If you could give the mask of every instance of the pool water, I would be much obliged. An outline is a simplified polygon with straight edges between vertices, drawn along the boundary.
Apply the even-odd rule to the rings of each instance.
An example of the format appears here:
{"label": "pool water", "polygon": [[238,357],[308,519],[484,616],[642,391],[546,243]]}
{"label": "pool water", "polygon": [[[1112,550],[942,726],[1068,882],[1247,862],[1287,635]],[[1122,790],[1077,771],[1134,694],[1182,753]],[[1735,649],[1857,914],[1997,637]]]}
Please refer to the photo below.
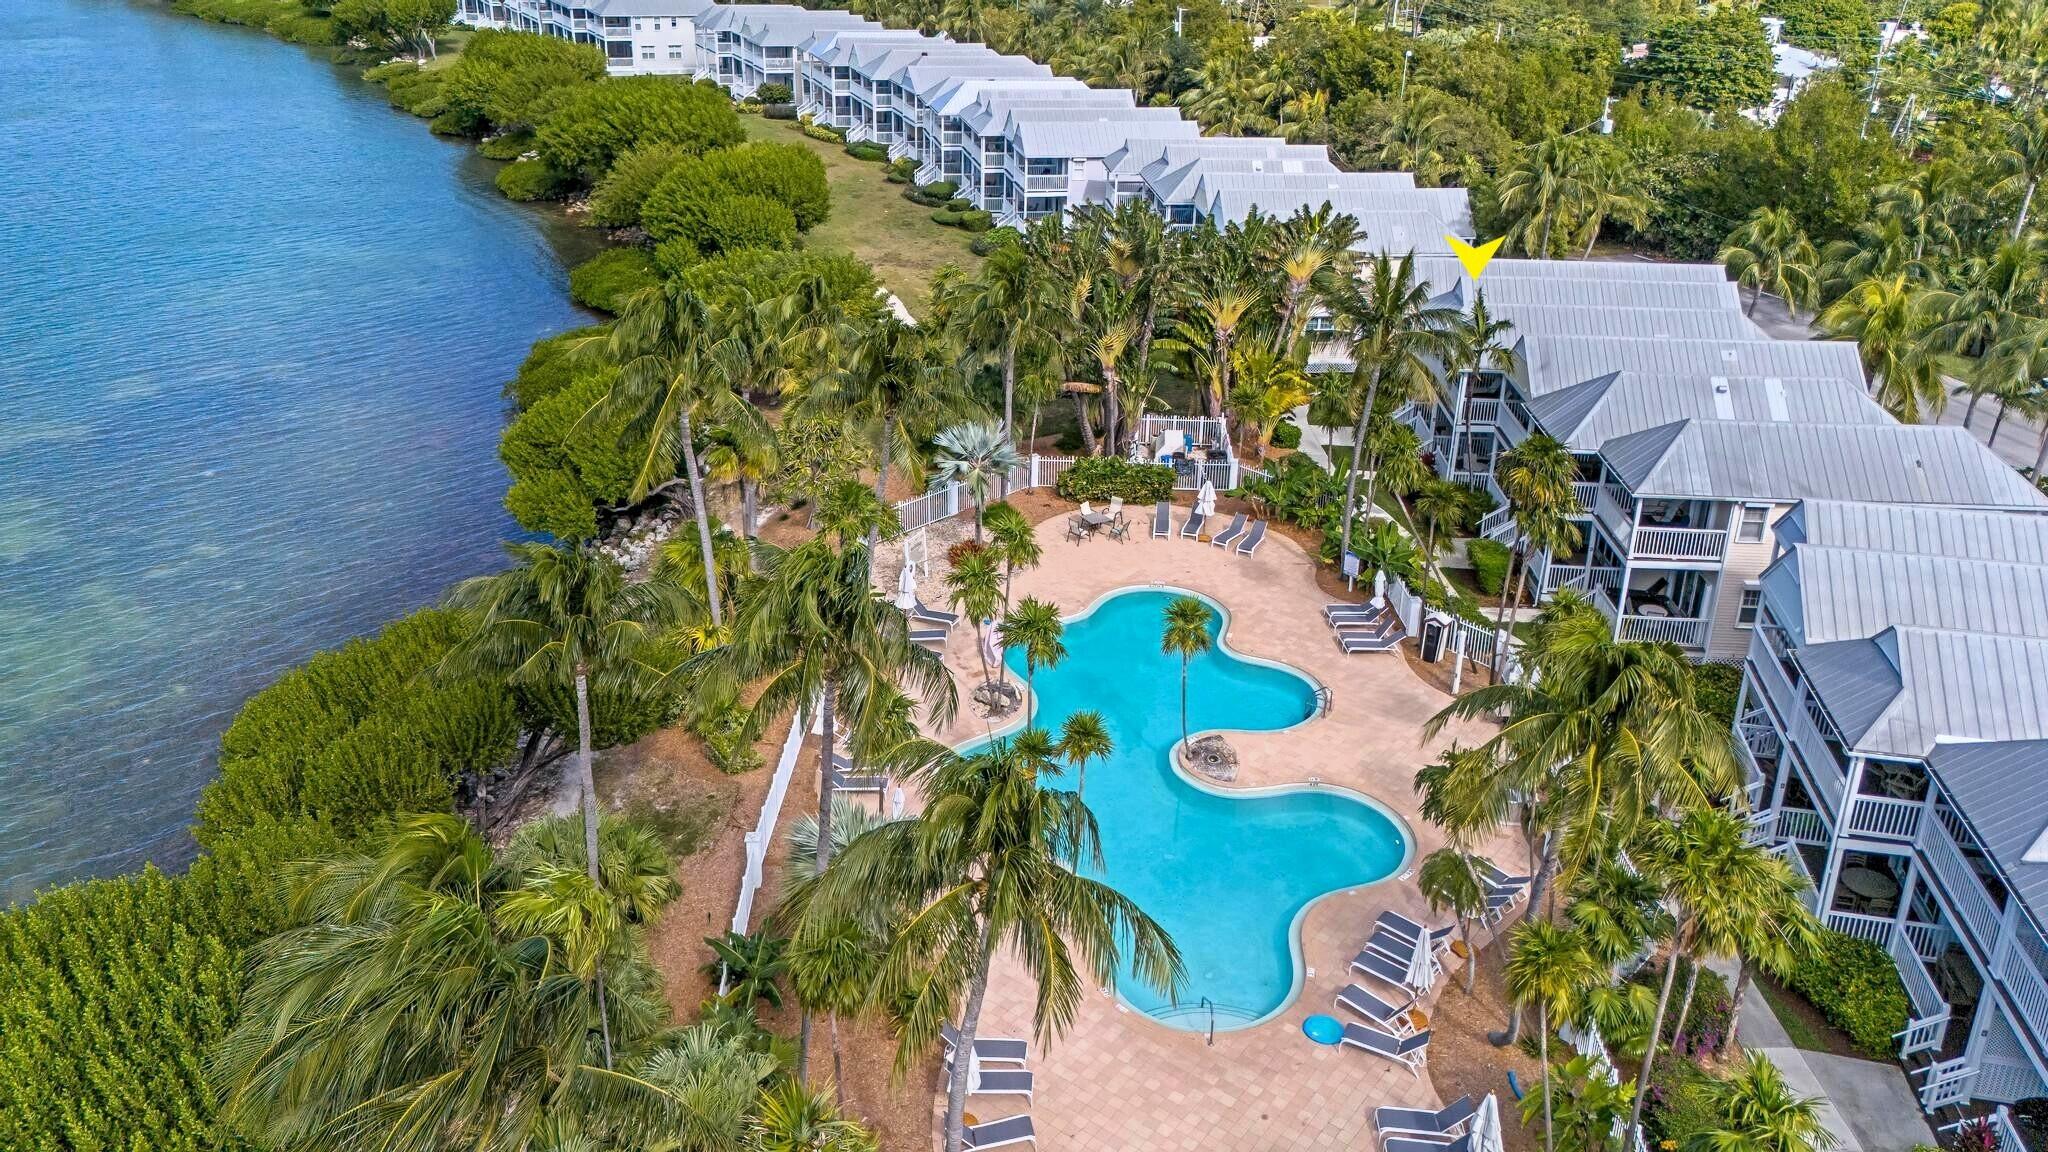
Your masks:
{"label": "pool water", "polygon": [[[1170,763],[1171,748],[1180,738],[1180,661],[1160,651],[1164,609],[1178,593],[1139,588],[1114,594],[1065,627],[1066,660],[1037,674],[1035,723],[1054,732],[1071,712],[1092,707],[1103,715],[1116,751],[1087,767],[1084,795],[1098,822],[1104,862],[1097,875],[1131,898],[1166,929],[1182,952],[1188,976],[1174,1003],[1124,972],[1117,985],[1126,1003],[1171,1025],[1200,1031],[1210,1024],[1209,1000],[1218,1030],[1248,1025],[1284,1007],[1298,986],[1293,923],[1308,903],[1329,892],[1381,880],[1401,868],[1408,847],[1403,833],[1385,812],[1345,792],[1317,789],[1221,794],[1194,785]],[[1274,731],[1299,724],[1316,714],[1316,687],[1295,671],[1242,659],[1219,645],[1191,662],[1187,699],[1189,731],[1224,730]],[[1004,659],[1020,678],[1024,671],[1021,651],[1009,651]],[[1220,611],[1211,634],[1225,628]]]}

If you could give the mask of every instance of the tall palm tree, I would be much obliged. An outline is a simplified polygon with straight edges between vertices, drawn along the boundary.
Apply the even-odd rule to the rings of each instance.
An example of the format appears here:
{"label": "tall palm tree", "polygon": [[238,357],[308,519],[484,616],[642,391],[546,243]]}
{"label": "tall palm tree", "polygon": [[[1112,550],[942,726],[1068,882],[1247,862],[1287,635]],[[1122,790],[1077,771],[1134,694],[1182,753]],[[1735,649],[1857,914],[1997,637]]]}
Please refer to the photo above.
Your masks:
{"label": "tall palm tree", "polygon": [[[1393,394],[1403,401],[1428,395],[1435,388],[1429,358],[1442,355],[1445,345],[1444,331],[1455,318],[1455,309],[1432,305],[1430,289],[1417,277],[1412,256],[1372,255],[1357,284],[1338,304],[1338,313],[1347,331],[1355,364],[1353,379],[1360,396],[1347,479],[1340,539],[1349,540],[1357,506],[1357,479],[1368,446],[1367,425],[1376,417],[1381,393]],[[1367,489],[1368,506],[1374,500],[1377,471]]]}
{"label": "tall palm tree", "polygon": [[1492,674],[1496,681],[1502,673],[1510,632],[1510,614],[1521,605],[1531,553],[1542,548],[1557,556],[1577,547],[1581,534],[1570,518],[1578,511],[1574,485],[1578,478],[1578,464],[1565,444],[1544,432],[1530,435],[1500,457],[1496,465],[1496,480],[1506,498],[1516,533],[1515,548],[1510,554],[1511,579],[1506,582],[1496,624]]}
{"label": "tall palm tree", "polygon": [[1812,244],[1789,209],[1767,206],[1760,208],[1728,236],[1717,258],[1739,282],[1753,291],[1745,314],[1753,316],[1762,295],[1769,292],[1785,300],[1792,313],[1818,305],[1821,285],[1819,261]]}
{"label": "tall palm tree", "polygon": [[1000,483],[1006,485],[1010,472],[1022,463],[1003,428],[993,424],[965,423],[946,428],[934,438],[934,473],[938,481],[965,485],[975,502],[975,538],[978,543],[983,539],[984,508],[991,488]]}
{"label": "tall palm tree", "polygon": [[[2042,300],[2044,284],[2043,251],[2037,242],[2009,239],[1986,256],[1967,261],[1957,290],[1947,302],[1945,313],[1927,335],[1932,345],[1967,360],[1959,372],[1968,382],[1972,398],[1962,421],[1969,427],[1977,405],[1984,396],[2008,393],[2017,367],[2019,380],[2038,379],[2039,374],[2027,375],[2029,357],[2011,358],[2013,336],[2025,337]],[[2002,345],[2007,355],[1998,355]]]}
{"label": "tall palm tree", "polygon": [[1003,619],[996,630],[1004,649],[1019,649],[1024,655],[1027,686],[1026,727],[1030,726],[1036,705],[1035,674],[1040,667],[1053,667],[1066,657],[1066,650],[1062,641],[1064,625],[1056,605],[1031,597],[1025,597]]}
{"label": "tall palm tree", "polygon": [[1101,392],[1103,398],[1104,424],[1102,448],[1107,456],[1120,455],[1122,439],[1122,415],[1125,385],[1121,365],[1136,333],[1135,322],[1124,307],[1114,307],[1105,310],[1087,345],[1087,351],[1102,379]]}
{"label": "tall palm tree", "polygon": [[[572,1116],[563,1108],[551,1117],[558,1125],[573,1122],[573,1133],[602,1147],[630,1146],[657,1131],[679,1152],[716,1152],[744,1146],[762,1087],[778,1070],[774,1057],[750,1046],[745,1038],[709,1023],[698,1023],[653,1046],[629,1072],[592,1078],[600,1087],[590,1094],[594,1107],[580,1109]],[[552,1145],[537,1140],[535,1148],[571,1152],[591,1146],[560,1138]]]}
{"label": "tall palm tree", "polygon": [[1062,759],[1077,770],[1076,796],[1085,798],[1085,774],[1087,765],[1093,761],[1107,759],[1114,749],[1104,718],[1098,711],[1083,709],[1071,713],[1062,723],[1057,749]]}
{"label": "tall palm tree", "polygon": [[2015,240],[2024,235],[2032,203],[2044,173],[2048,173],[2048,109],[2037,106],[2016,111],[2005,127],[2005,146],[1996,158],[2003,175],[1989,190],[1995,195],[2009,195],[2015,190],[2022,194],[2010,235]]}
{"label": "tall palm tree", "polygon": [[1188,738],[1187,689],[1189,668],[1193,658],[1210,650],[1215,643],[1209,629],[1214,619],[1213,610],[1201,598],[1183,595],[1170,601],[1164,611],[1164,627],[1161,644],[1164,653],[1178,657],[1181,664],[1180,687],[1180,711],[1183,748]]}
{"label": "tall palm tree", "polygon": [[857,1015],[867,1004],[882,941],[870,926],[850,917],[830,924],[816,926],[793,939],[786,957],[791,981],[800,1003],[811,1012],[823,1011],[827,1017],[832,1052],[834,1089],[840,1107],[845,1104],[845,1085],[839,1023],[842,1016]]}
{"label": "tall palm tree", "polygon": [[986,509],[984,517],[992,551],[999,557],[1003,567],[1003,602],[1006,615],[1009,607],[1014,574],[1017,570],[1035,568],[1043,557],[1043,546],[1037,538],[1035,527],[1021,511],[1007,502],[999,502]]}
{"label": "tall palm tree", "polygon": [[[1728,943],[1734,950],[1738,973],[1732,993],[1732,1002],[1739,1007],[1758,968],[1783,978],[1821,946],[1821,923],[1806,904],[1811,897],[1811,882],[1791,867],[1789,861],[1780,858],[1759,883],[1754,899],[1746,901],[1742,910],[1748,914]],[[1731,1018],[1721,1044],[1723,1052],[1736,1043],[1740,1013]],[[1683,1028],[1683,1013],[1678,1026]]]}
{"label": "tall palm tree", "polygon": [[1506,235],[1508,248],[1520,248],[1526,255],[1545,259],[1555,254],[1552,244],[1553,234],[1570,235],[1580,222],[1580,209],[1587,199],[1587,183],[1592,147],[1584,137],[1553,136],[1540,142],[1501,175],[1495,185],[1501,213],[1510,222]]}
{"label": "tall palm tree", "polygon": [[780,470],[781,462],[774,436],[762,425],[752,420],[719,423],[708,431],[702,460],[706,479],[718,484],[738,484],[741,497],[741,536],[748,541],[756,539],[760,487]]}
{"label": "tall palm tree", "polygon": [[[1002,580],[996,560],[987,550],[963,551],[945,577],[951,604],[972,622],[978,633],[1000,612]],[[976,649],[981,662],[984,683],[992,678],[985,645],[977,642]]]}
{"label": "tall palm tree", "polygon": [[1431,853],[1422,860],[1417,876],[1418,886],[1434,912],[1451,912],[1456,920],[1460,939],[1464,940],[1467,957],[1465,989],[1470,996],[1476,983],[1477,950],[1472,941],[1469,925],[1486,911],[1487,904],[1485,887],[1479,877],[1476,860],[1471,854],[1455,846],[1448,846]]}
{"label": "tall palm tree", "polygon": [[658,682],[665,674],[658,636],[683,615],[682,603],[671,586],[660,580],[628,584],[620,567],[606,555],[581,547],[520,542],[505,545],[515,565],[500,573],[465,580],[449,593],[448,604],[466,619],[470,631],[441,661],[442,671],[493,674],[514,685],[535,688],[566,686],[574,691],[578,744],[576,767],[584,818],[585,858],[589,879],[598,880],[598,808],[592,766],[591,692],[593,681],[639,690]]}
{"label": "tall palm tree", "polygon": [[[1710,957],[1735,954],[1742,940],[1770,920],[1786,863],[1747,838],[1747,821],[1731,811],[1703,805],[1684,808],[1676,821],[1656,820],[1644,829],[1631,854],[1638,867],[1658,883],[1677,920],[1654,1018],[1637,1081],[1646,1085],[1660,1041],[1681,960],[1689,961],[1696,977],[1698,966]],[[1630,1140],[1641,1127],[1641,1098],[1630,1116]],[[1686,996],[1689,1001],[1694,982],[1689,979]]]}
{"label": "tall palm tree", "polygon": [[1938,419],[1946,398],[1940,362],[1928,338],[1939,317],[1947,312],[1952,298],[1946,293],[1914,286],[1904,275],[1864,280],[1820,313],[1817,323],[1832,338],[1856,340],[1875,400],[1904,423],[1918,423],[1928,414]]}
{"label": "tall palm tree", "polygon": [[1048,338],[1047,324],[1056,309],[1047,268],[1020,245],[1004,245],[991,252],[973,277],[956,282],[957,298],[949,301],[948,321],[963,345],[977,356],[993,360],[1000,368],[1003,398],[1000,429],[1014,437],[1014,405],[1020,361]]}
{"label": "tall palm tree", "polygon": [[1451,394],[1447,397],[1452,414],[1451,451],[1454,458],[1462,455],[1466,426],[1465,413],[1471,387],[1478,373],[1489,370],[1508,371],[1514,367],[1516,354],[1509,337],[1514,327],[1510,321],[1495,318],[1486,305],[1483,290],[1476,290],[1470,312],[1456,314],[1444,331],[1443,365],[1445,385]]}
{"label": "tall palm tree", "polygon": [[759,418],[738,397],[730,384],[736,344],[722,340],[721,320],[711,304],[677,280],[634,293],[609,331],[578,345],[578,355],[606,360],[620,367],[616,380],[592,412],[625,417],[628,436],[646,445],[637,469],[631,497],[638,502],[656,490],[663,477],[681,475],[688,482],[707,581],[707,599],[714,626],[723,624],[723,605],[717,591],[711,527],[697,451],[696,419],[745,421]]}
{"label": "tall palm tree", "polygon": [[817,381],[812,389],[798,396],[797,412],[847,419],[872,433],[877,467],[874,494],[886,501],[888,476],[893,465],[918,471],[917,445],[955,417],[972,416],[976,408],[954,368],[938,360],[928,335],[889,316],[866,324],[855,333],[841,368]]}
{"label": "tall palm tree", "polygon": [[842,1115],[828,1094],[812,1091],[800,1080],[787,1080],[761,1093],[745,1147],[755,1152],[874,1152],[878,1145],[875,1137],[854,1121]]}
{"label": "tall palm tree", "polygon": [[1434,567],[1437,553],[1436,545],[1440,531],[1446,524],[1455,524],[1464,514],[1469,500],[1468,491],[1464,486],[1448,480],[1433,479],[1426,482],[1413,498],[1413,510],[1426,526],[1422,558],[1426,567]]}
{"label": "tall palm tree", "polygon": [[[812,910],[875,914],[877,909],[901,910],[900,924],[881,960],[875,999],[899,1006],[897,1073],[903,1076],[938,1043],[941,1027],[957,1012],[960,1051],[970,1052],[978,1030],[992,959],[999,948],[1020,957],[1037,986],[1035,1025],[1044,1039],[1070,1028],[1088,987],[1111,984],[1127,952],[1131,970],[1145,983],[1169,994],[1185,979],[1180,955],[1166,933],[1128,898],[1082,872],[1101,863],[1094,819],[1076,794],[1042,786],[1061,769],[1050,757],[1022,754],[1013,741],[999,741],[973,756],[942,755],[922,779],[928,803],[918,818],[884,825],[855,840],[827,873]],[[971,1059],[952,1061],[943,1137],[944,1152],[960,1152]]]}
{"label": "tall palm tree", "polygon": [[1256,458],[1263,461],[1268,451],[1275,431],[1286,414],[1311,399],[1307,375],[1292,359],[1280,356],[1268,347],[1254,346],[1240,349],[1233,355],[1237,382],[1231,390],[1231,406],[1250,431],[1249,442]]}
{"label": "tall palm tree", "polygon": [[1213,277],[1198,289],[1191,311],[1208,333],[1208,386],[1204,393],[1206,412],[1212,418],[1222,418],[1231,389],[1232,354],[1239,330],[1261,299],[1256,285],[1239,282],[1235,277]]}
{"label": "tall palm tree", "polygon": [[1706,1088],[1714,1119],[1711,1126],[1688,1137],[1681,1152],[1826,1152],[1836,1146],[1836,1139],[1822,1118],[1822,1097],[1801,1097],[1789,1087],[1777,1065],[1763,1053],[1748,1053],[1741,1066],[1725,1078],[1712,1080]]}
{"label": "tall palm tree", "polygon": [[1599,963],[1613,970],[1637,958],[1647,944],[1667,937],[1672,927],[1671,917],[1662,905],[1662,893],[1655,880],[1624,863],[1620,856],[1606,859],[1584,872],[1573,886],[1566,913],[1571,923],[1580,930]]}
{"label": "tall palm tree", "polygon": [[1632,158],[1617,147],[1599,147],[1585,162],[1579,174],[1580,199],[1574,213],[1582,218],[1581,227],[1586,237],[1581,259],[1590,259],[1605,220],[1612,218],[1637,229],[1647,227],[1652,200],[1644,193]]}
{"label": "tall palm tree", "polygon": [[1538,1017],[1538,1039],[1542,1077],[1545,1152],[1554,1152],[1555,1143],[1551,1096],[1552,1067],[1548,1057],[1548,1041],[1551,1031],[1550,1019],[1568,1017],[1588,989],[1600,982],[1604,974],[1576,929],[1533,919],[1525,921],[1514,930],[1504,975],[1508,996],[1519,1006],[1535,1006]]}

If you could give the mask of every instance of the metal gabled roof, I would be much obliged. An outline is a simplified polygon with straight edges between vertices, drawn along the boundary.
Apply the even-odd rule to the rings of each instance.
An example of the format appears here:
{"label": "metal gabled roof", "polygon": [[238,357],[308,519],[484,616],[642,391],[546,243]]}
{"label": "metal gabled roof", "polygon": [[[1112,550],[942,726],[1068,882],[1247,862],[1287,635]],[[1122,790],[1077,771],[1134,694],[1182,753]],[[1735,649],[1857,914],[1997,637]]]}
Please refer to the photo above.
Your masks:
{"label": "metal gabled roof", "polygon": [[2029,564],[2048,564],[2048,514],[1969,510],[1831,500],[1802,501],[1776,523],[1775,531],[1781,546],[1809,543],[1827,546]]}
{"label": "metal gabled roof", "polygon": [[1861,385],[1864,379],[1856,345],[1846,342],[1773,340],[1760,335],[1747,339],[1683,338],[1643,338],[1563,333],[1525,335],[1520,376],[1526,383],[1531,397],[1617,371],[1672,376],[1830,377]]}
{"label": "metal gabled roof", "polygon": [[1816,645],[1798,653],[1799,665],[1850,749],[1859,753],[1909,759],[1928,759],[1943,740],[2027,741],[2048,739],[2048,640],[1896,625],[1869,639]]}
{"label": "metal gabled roof", "polygon": [[1891,424],[1893,420],[1859,388],[1833,379],[1735,377],[1655,376],[1631,372],[1616,372],[1540,395],[1527,403],[1531,419],[1545,431],[1576,451],[1595,452],[1610,440],[1681,420],[1791,421],[1796,423]]}
{"label": "metal gabled roof", "polygon": [[1910,626],[2048,639],[2048,566],[2017,564],[1800,544],[1772,564],[1761,579],[1773,603],[1772,616],[1802,645],[1870,637],[1892,626]]}
{"label": "metal gabled roof", "polygon": [[2007,884],[2022,898],[2038,924],[2048,923],[2048,854],[2041,849],[2048,836],[2048,817],[2040,800],[2048,793],[2048,740],[1985,742],[1938,742],[1927,761],[1942,788],[1962,814],[1985,851],[1995,860]]}

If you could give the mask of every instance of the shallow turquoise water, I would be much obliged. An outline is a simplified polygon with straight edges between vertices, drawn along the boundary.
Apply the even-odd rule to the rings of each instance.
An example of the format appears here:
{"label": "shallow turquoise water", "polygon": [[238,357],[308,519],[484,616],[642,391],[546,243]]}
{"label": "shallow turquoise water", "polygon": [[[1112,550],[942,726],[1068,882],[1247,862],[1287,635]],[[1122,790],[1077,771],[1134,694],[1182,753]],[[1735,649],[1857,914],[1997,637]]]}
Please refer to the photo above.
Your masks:
{"label": "shallow turquoise water", "polygon": [[349,70],[269,37],[119,0],[0,2],[0,141],[0,389],[9,407],[0,427],[0,895],[0,905],[49,882],[189,856],[188,824],[222,730],[244,697],[308,655],[434,599],[449,582],[500,564],[505,476],[495,452],[505,409],[499,391],[534,338],[578,324],[546,216],[506,202],[490,185],[494,167],[389,105]]}
{"label": "shallow turquoise water", "polygon": [[[1175,1005],[1127,975],[1119,980],[1120,993],[1134,1007],[1191,1030],[1207,1026],[1204,996],[1217,1005],[1217,1027],[1242,1026],[1284,1005],[1296,984],[1291,925],[1303,907],[1325,893],[1382,879],[1399,869],[1407,850],[1404,835],[1383,811],[1343,793],[1309,790],[1252,796],[1212,794],[1190,783],[1170,765],[1170,750],[1180,737],[1179,661],[1160,652],[1164,608],[1176,594],[1147,588],[1117,594],[1066,627],[1067,660],[1037,674],[1038,724],[1053,730],[1073,711],[1090,707],[1103,714],[1117,750],[1110,760],[1089,766],[1084,794],[1100,825],[1104,865],[1100,874],[1166,928],[1182,951],[1189,975]],[[1188,691],[1188,729],[1279,730],[1305,721],[1316,709],[1314,685],[1292,671],[1242,660],[1219,646],[1191,663]],[[1009,652],[1007,663],[1021,677],[1022,653]]]}

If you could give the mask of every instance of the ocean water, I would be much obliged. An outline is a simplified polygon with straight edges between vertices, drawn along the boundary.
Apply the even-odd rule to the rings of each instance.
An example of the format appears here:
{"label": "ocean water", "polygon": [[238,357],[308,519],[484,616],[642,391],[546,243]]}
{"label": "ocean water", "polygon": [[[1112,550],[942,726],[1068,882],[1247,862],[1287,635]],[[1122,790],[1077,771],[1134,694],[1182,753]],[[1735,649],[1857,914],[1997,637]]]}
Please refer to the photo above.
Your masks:
{"label": "ocean water", "polygon": [[448,583],[498,564],[497,542],[513,529],[500,504],[506,480],[494,450],[504,413],[500,390],[533,339],[582,322],[567,299],[561,249],[577,242],[546,215],[504,202],[491,187],[492,166],[387,106],[378,91],[307,50],[125,0],[44,0],[0,5],[0,344],[0,900],[22,899],[46,883],[190,857],[188,824],[223,729],[242,699],[306,656],[433,600]]}
{"label": "ocean water", "polygon": [[[1068,714],[1087,707],[1102,713],[1116,749],[1110,759],[1089,765],[1084,783],[1070,774],[1065,786],[1080,784],[1099,825],[1103,863],[1094,873],[1129,897],[1166,929],[1182,953],[1189,979],[1174,1003],[1125,972],[1117,983],[1124,1001],[1172,1026],[1195,1030],[1208,1027],[1211,1003],[1218,1030],[1245,1026],[1285,1006],[1297,984],[1292,928],[1297,913],[1322,894],[1383,879],[1399,868],[1408,850],[1404,834],[1386,813],[1343,792],[1309,789],[1252,795],[1219,794],[1195,786],[1173,768],[1169,752],[1181,736],[1179,659],[1160,652],[1164,608],[1176,594],[1144,588],[1115,594],[1067,625],[1063,640],[1069,654],[1060,665],[1036,673],[1037,723],[1055,733]],[[1241,659],[1221,643],[1190,663],[1187,701],[1189,730],[1273,731],[1294,726],[1315,715],[1315,685],[1294,671]],[[1015,674],[1023,675],[1021,651],[1004,654]],[[1220,616],[1211,631],[1228,638]]]}

